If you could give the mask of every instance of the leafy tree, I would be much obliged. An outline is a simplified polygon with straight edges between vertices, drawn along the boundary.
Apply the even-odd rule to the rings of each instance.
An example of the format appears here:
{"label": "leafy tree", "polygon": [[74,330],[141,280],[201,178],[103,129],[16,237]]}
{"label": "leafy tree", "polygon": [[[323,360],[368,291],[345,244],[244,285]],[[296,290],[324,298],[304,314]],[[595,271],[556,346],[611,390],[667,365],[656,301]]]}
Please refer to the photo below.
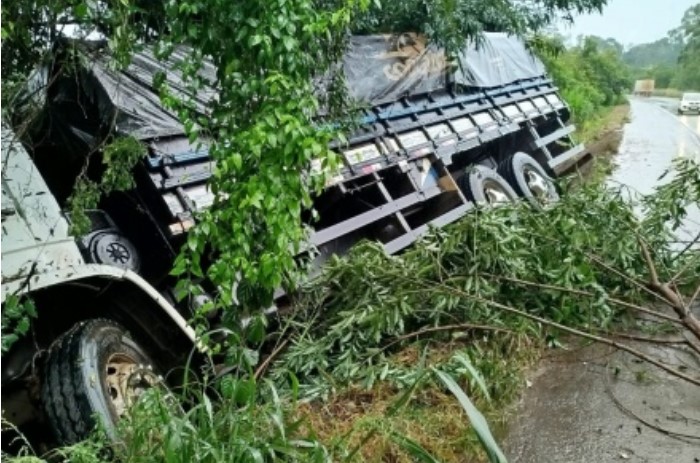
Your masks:
{"label": "leafy tree", "polygon": [[594,44],[597,49],[603,51],[608,52],[612,52],[619,56],[622,56],[624,50],[624,46],[614,38],[604,38],[597,36],[592,35],[590,36],[581,36],[581,43],[586,42],[591,46]]}
{"label": "leafy tree", "polygon": [[684,43],[676,37],[672,35],[658,40],[654,42],[636,45],[633,46],[623,54],[623,60],[629,65],[636,68],[648,68],[661,65],[670,66],[676,64]]}
{"label": "leafy tree", "polygon": [[617,104],[623,99],[631,84],[631,77],[629,68],[622,60],[614,41],[606,40],[593,36],[583,36],[576,47],[565,49],[560,39],[554,38],[538,37],[536,49],[547,66],[548,70],[561,90],[564,97],[571,107],[578,125],[585,125],[597,117],[602,107]]}
{"label": "leafy tree", "polygon": [[700,89],[700,4],[696,4],[685,12],[680,28],[672,32],[681,38],[683,45],[679,58],[679,69],[674,83],[680,88],[689,89]]}
{"label": "leafy tree", "polygon": [[667,65],[658,65],[642,70],[635,70],[635,77],[642,79],[654,79],[656,88],[670,88],[678,71],[677,66]]}
{"label": "leafy tree", "polygon": [[425,33],[435,41],[449,49],[454,49],[462,45],[465,38],[472,38],[485,31],[498,32],[505,32],[521,36],[539,31],[560,19],[571,21],[574,14],[588,13],[594,11],[601,12],[608,0],[534,0],[527,3],[513,0],[407,0],[400,2],[383,4],[376,2],[363,14],[359,16],[354,29],[358,33],[376,33],[413,31]]}

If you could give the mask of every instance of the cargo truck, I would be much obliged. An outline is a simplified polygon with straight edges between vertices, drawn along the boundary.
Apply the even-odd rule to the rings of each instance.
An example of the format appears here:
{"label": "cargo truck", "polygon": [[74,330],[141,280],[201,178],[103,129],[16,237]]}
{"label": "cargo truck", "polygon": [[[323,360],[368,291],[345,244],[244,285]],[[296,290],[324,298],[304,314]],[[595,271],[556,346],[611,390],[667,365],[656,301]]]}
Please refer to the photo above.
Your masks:
{"label": "cargo truck", "polygon": [[[171,89],[184,89],[174,68],[189,50],[178,48],[166,63],[146,51],[136,53],[129,68],[118,72],[109,67],[109,55],[92,47],[85,49],[88,57],[66,74],[57,73],[57,65],[37,72],[31,103],[41,114],[30,123],[14,120],[14,128],[2,122],[2,302],[22,297],[31,299],[38,313],[29,332],[2,355],[2,398],[4,418],[28,432],[52,428],[56,444],[79,441],[101,420],[108,433],[141,391],[159,381],[159,374],[182,364],[198,340],[187,321],[200,300],[176,301],[169,271],[189,229],[196,225],[197,215],[214,201],[207,185],[213,166],[205,145],[191,145],[177,116],[162,106],[152,83],[155,72],[164,71]],[[444,52],[415,34],[352,37],[343,64],[350,94],[366,105],[356,114],[358,129],[331,147],[342,156],[342,165],[313,203],[320,218],[308,221],[313,230],[306,248],[314,250],[316,269],[331,255],[343,253],[363,238],[380,241],[388,254],[400,252],[429,229],[454,222],[478,206],[520,199],[539,204],[559,198],[553,179],[583,159],[585,148],[574,141],[569,109],[539,60],[532,56],[519,40],[500,34],[487,34],[480,49],[467,44],[454,61],[447,62]],[[100,141],[115,136],[134,136],[148,151],[133,171],[136,188],[102,197],[99,210],[90,211],[91,230],[81,236],[70,236],[70,217],[64,211],[68,197],[89,156],[99,156]],[[212,89],[196,95],[203,115],[215,93]],[[97,179],[100,170],[86,172]]]}
{"label": "cargo truck", "polygon": [[648,97],[652,95],[655,87],[655,80],[651,79],[644,79],[642,80],[636,80],[634,86],[633,94],[639,96],[644,96]]}

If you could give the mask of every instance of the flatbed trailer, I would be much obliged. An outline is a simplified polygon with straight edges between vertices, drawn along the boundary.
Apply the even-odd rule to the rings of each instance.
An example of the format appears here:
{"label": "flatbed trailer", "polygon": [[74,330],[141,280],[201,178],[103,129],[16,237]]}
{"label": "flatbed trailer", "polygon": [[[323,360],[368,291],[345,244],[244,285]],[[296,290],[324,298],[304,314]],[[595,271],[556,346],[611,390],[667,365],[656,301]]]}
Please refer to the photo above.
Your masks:
{"label": "flatbed trailer", "polygon": [[[552,177],[569,169],[585,154],[583,146],[570,138],[576,127],[567,124],[569,109],[551,80],[543,76],[498,89],[459,94],[447,91],[404,99],[365,110],[360,130],[348,138],[347,146],[336,144],[333,148],[342,154],[343,166],[332,177],[325,190],[314,203],[321,216],[310,238],[310,244],[320,248],[322,256],[347,249],[360,239],[379,239],[390,254],[399,251],[412,243],[431,226],[442,226],[460,218],[475,206],[464,186],[466,172],[470,166],[479,165],[494,169],[511,155],[518,151],[530,153]],[[165,231],[173,237],[192,227],[197,212],[214,201],[205,186],[211,172],[211,164],[206,150],[194,150],[183,136],[149,142],[149,157],[144,165],[150,180],[143,188],[152,188],[162,199],[162,205],[171,215]],[[517,151],[506,152],[500,145],[505,141],[518,147]],[[393,232],[381,233],[391,228]]]}

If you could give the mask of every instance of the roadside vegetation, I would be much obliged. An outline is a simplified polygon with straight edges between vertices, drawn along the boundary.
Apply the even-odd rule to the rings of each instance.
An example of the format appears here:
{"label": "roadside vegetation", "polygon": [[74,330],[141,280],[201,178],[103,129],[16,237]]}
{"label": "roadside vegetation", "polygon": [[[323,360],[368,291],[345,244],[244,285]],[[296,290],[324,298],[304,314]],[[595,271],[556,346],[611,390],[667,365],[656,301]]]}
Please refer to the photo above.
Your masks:
{"label": "roadside vegetation", "polygon": [[[115,35],[110,45],[126,63],[133,45],[154,33],[138,28],[163,15],[172,29],[160,32],[166,46],[187,43],[195,48],[187,71],[193,92],[200,88],[196,76],[204,55],[215,56],[222,93],[212,121],[195,119],[188,105],[163,89],[163,101],[180,113],[192,138],[215,136],[211,151],[220,167],[212,183],[220,198],[191,236],[173,272],[182,276],[184,294],[198,291],[192,280],[207,275],[215,284],[243,278],[242,307],[226,293],[203,311],[226,306],[229,328],[210,334],[217,362],[190,374],[178,389],[148,389],[114,431],[98,430],[91,440],[49,451],[32,447],[3,420],[3,431],[21,450],[7,461],[143,462],[298,461],[506,461],[496,442],[505,419],[504,411],[524,386],[524,372],[544,349],[557,346],[567,334],[613,345],[661,368],[669,368],[626,345],[613,335],[622,319],[633,325],[637,313],[695,334],[688,346],[697,346],[700,330],[688,308],[699,298],[700,250],[688,245],[679,250],[672,233],[690,204],[700,202],[700,169],[690,161],[678,164],[675,179],[643,202],[644,218],[638,216],[620,191],[609,191],[600,182],[574,187],[564,181],[562,200],[541,209],[522,203],[475,211],[456,224],[433,232],[401,255],[388,257],[376,243],[362,243],[344,257],[335,258],[313,281],[302,280],[292,254],[305,235],[298,215],[321,182],[302,183],[297,173],[318,156],[335,163],[326,142],[338,134],[316,129],[312,115],[319,105],[307,76],[332,65],[349,27],[364,31],[404,30],[411,25],[449,47],[457,40],[494,28],[526,35],[561,11],[550,6],[549,16],[493,2],[458,1],[434,11],[432,2],[411,1],[389,11],[377,2],[279,2],[273,7],[247,3],[185,1],[154,11],[122,1],[100,26]],[[619,104],[632,78],[618,57],[592,39],[575,48],[544,57],[580,125],[593,124],[601,110]],[[65,10],[87,22],[98,12],[82,2],[4,2],[3,8],[3,69],[27,70],[50,54],[44,47],[46,25],[32,23],[31,9],[42,22]],[[256,315],[278,285],[300,284],[290,313],[275,321]],[[603,6],[604,0],[558,2],[566,10],[588,11]],[[699,384],[696,371],[673,371],[679,380]],[[222,257],[208,268],[201,261],[212,249]],[[245,329],[235,329],[243,316],[252,316]],[[24,312],[16,311],[25,332]],[[208,22],[199,22],[206,7]],[[236,37],[235,44],[220,37]]]}
{"label": "roadside vegetation", "polygon": [[595,128],[616,105],[625,103],[625,96],[633,84],[631,70],[623,61],[619,50],[606,41],[594,36],[582,37],[579,45],[567,49],[558,38],[542,38],[535,42],[540,56],[546,64],[548,70],[559,87],[564,98],[571,107],[573,117],[579,129],[579,135],[585,140],[591,136],[591,127]]}

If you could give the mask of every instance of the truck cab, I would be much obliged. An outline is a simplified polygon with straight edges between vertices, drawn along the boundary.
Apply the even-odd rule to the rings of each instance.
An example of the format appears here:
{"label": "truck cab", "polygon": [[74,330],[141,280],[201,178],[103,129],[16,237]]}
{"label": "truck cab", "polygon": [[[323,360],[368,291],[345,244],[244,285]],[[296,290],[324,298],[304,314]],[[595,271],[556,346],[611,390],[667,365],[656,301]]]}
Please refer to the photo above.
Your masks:
{"label": "truck cab", "polygon": [[[70,223],[33,160],[15,133],[3,121],[2,128],[2,267],[3,347],[2,386],[3,417],[19,427],[28,436],[42,442],[67,443],[83,438],[96,425],[94,413],[106,418],[120,416],[142,383],[135,383],[130,380],[140,374],[148,386],[160,380],[154,371],[164,371],[182,362],[181,354],[172,349],[173,345],[193,347],[196,335],[176,307],[154,287],[137,273],[137,250],[101,210],[93,213],[104,222],[84,237],[74,237],[70,231]],[[113,420],[105,419],[107,433],[113,432]],[[48,421],[55,437],[47,439],[46,421]],[[9,338],[16,339],[12,344],[4,342]],[[72,387],[64,387],[68,378]]]}

